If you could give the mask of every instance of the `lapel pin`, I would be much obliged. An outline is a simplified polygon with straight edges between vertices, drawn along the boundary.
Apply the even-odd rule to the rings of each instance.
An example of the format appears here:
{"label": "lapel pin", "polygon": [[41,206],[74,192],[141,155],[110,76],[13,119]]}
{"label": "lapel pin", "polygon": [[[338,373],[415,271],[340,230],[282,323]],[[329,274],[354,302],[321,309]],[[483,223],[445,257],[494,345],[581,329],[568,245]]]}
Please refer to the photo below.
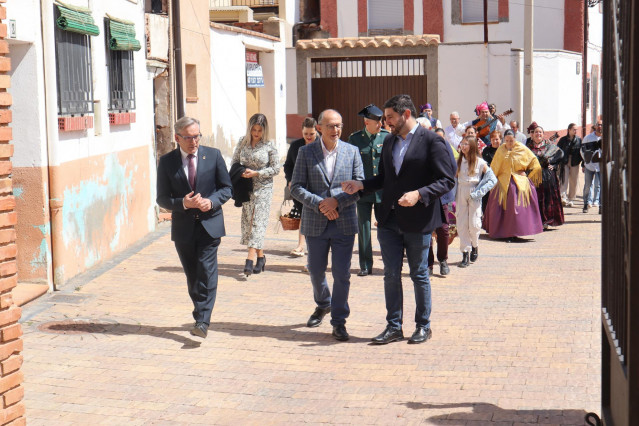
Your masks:
{"label": "lapel pin", "polygon": [[205,154],[202,158],[202,159],[206,159],[206,158]]}

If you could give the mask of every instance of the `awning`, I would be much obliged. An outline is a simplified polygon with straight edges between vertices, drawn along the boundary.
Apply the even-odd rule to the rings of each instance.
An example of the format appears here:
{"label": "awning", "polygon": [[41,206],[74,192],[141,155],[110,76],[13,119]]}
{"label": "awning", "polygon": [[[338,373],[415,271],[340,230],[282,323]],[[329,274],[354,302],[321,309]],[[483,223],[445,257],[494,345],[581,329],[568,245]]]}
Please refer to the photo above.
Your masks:
{"label": "awning", "polygon": [[59,16],[56,21],[58,27],[63,30],[87,35],[92,36],[96,36],[100,34],[99,27],[95,25],[93,18],[89,9],[65,5],[56,3],[59,12]]}
{"label": "awning", "polygon": [[141,49],[141,44],[135,37],[135,27],[133,22],[120,19],[107,15],[110,35],[109,42],[109,46],[111,50],[129,51],[132,50],[137,51]]}

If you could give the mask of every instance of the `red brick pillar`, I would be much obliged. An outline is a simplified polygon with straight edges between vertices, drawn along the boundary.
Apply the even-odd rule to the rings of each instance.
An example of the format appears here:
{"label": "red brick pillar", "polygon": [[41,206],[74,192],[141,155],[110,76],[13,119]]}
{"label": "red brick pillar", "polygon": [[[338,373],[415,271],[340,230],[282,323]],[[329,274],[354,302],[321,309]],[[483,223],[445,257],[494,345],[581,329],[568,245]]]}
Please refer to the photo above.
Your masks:
{"label": "red brick pillar", "polygon": [[13,303],[12,290],[17,284],[17,273],[16,256],[17,252],[15,226],[17,222],[17,214],[15,210],[15,200],[12,192],[11,169],[12,171],[11,157],[13,153],[13,145],[9,143],[12,138],[10,123],[12,117],[10,107],[12,101],[7,89],[10,85],[10,77],[6,74],[11,68],[8,56],[9,46],[5,39],[7,35],[7,25],[1,22],[6,20],[5,0],[0,0],[0,397],[0,424],[21,425],[26,424],[24,403],[22,401],[24,393],[23,374],[20,370],[23,360],[21,353],[23,346],[21,326],[18,322],[21,315],[21,309]]}

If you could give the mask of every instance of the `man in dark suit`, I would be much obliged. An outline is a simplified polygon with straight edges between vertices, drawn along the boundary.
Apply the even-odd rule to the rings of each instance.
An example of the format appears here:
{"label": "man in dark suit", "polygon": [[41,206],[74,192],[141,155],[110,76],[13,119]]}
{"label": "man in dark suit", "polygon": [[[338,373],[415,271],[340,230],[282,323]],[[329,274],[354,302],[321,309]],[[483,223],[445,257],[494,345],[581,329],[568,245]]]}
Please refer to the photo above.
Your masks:
{"label": "man in dark suit", "polygon": [[[348,298],[350,286],[350,269],[355,235],[358,229],[357,222],[356,204],[359,194],[347,194],[342,190],[341,181],[364,178],[362,162],[357,148],[341,140],[342,118],[337,111],[329,109],[320,113],[318,121],[318,129],[322,135],[320,139],[300,148],[294,169],[291,184],[291,195],[303,204],[300,232],[306,236],[308,255],[308,268],[311,280],[316,308],[307,323],[307,327],[316,327],[320,325],[325,315],[330,312],[333,329],[332,336],[339,341],[347,341],[349,337],[344,324],[350,313]],[[333,280],[333,288],[332,297],[326,278],[329,250],[333,253],[331,265]]]}
{"label": "man in dark suit", "polygon": [[189,333],[202,338],[206,337],[216,296],[218,277],[217,252],[221,239],[225,234],[222,206],[231,196],[231,180],[224,160],[218,149],[198,145],[201,138],[199,120],[188,117],[183,117],[175,123],[175,137],[179,147],[160,158],[157,176],[157,203],[162,207],[172,211],[172,225],[171,236],[186,275],[189,295],[194,305],[193,316],[196,322]]}
{"label": "man in dark suit", "polygon": [[387,315],[387,328],[372,340],[374,344],[384,344],[403,339],[403,295],[401,278],[404,250],[407,257],[416,300],[415,330],[408,343],[423,343],[433,335],[430,328],[431,296],[427,259],[432,232],[441,225],[444,219],[440,197],[453,188],[456,170],[450,159],[450,153],[446,141],[440,136],[421,127],[416,121],[416,110],[409,95],[397,95],[387,101],[384,107],[386,122],[390,125],[392,136],[387,137],[384,143],[378,176],[364,181],[349,181],[342,184],[345,192],[352,193],[362,190],[367,194],[383,188],[383,194],[378,218],[378,235],[384,267],[384,286]]}

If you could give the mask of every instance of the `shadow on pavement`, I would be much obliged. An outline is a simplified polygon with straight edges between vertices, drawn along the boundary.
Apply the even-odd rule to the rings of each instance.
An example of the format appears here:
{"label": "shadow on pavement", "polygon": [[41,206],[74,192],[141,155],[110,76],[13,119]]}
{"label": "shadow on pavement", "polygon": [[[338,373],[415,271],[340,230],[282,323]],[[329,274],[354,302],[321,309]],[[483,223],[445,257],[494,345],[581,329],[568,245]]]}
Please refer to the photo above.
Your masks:
{"label": "shadow on pavement", "polygon": [[337,342],[331,335],[332,327],[328,324],[321,324],[322,332],[301,331],[297,329],[310,330],[305,324],[297,324],[277,326],[273,325],[238,323],[232,322],[215,322],[211,324],[210,331],[227,333],[232,336],[241,337],[264,337],[271,338],[283,341],[297,342],[302,343],[303,347],[324,346],[330,346],[336,344],[341,344],[369,342],[371,339],[352,336],[352,334],[347,342]]}
{"label": "shadow on pavement", "polygon": [[[467,403],[433,404],[414,402],[408,402],[401,404],[412,410],[451,410],[446,414],[435,415],[426,419],[435,424],[463,424],[467,422],[482,422],[482,424],[543,424],[584,425],[587,412],[583,410],[554,410],[550,409],[526,410],[511,410],[503,409],[493,404],[483,403]],[[472,411],[454,411],[462,408],[472,408]]]}
{"label": "shadow on pavement", "polygon": [[[173,340],[183,345],[181,349],[192,349],[200,347],[201,341],[191,339],[173,332],[188,332],[191,328],[193,324],[185,324],[179,327],[162,327],[138,324],[115,323],[108,323],[96,321],[83,323],[83,330],[95,330],[90,332],[92,334],[101,334],[117,336],[132,335],[143,335],[168,339]],[[78,329],[77,324],[72,323],[70,324],[59,324],[51,329],[62,334],[74,334]]]}
{"label": "shadow on pavement", "polygon": [[183,273],[183,268],[180,266],[162,266],[154,268],[154,271],[161,272],[179,273]]}

